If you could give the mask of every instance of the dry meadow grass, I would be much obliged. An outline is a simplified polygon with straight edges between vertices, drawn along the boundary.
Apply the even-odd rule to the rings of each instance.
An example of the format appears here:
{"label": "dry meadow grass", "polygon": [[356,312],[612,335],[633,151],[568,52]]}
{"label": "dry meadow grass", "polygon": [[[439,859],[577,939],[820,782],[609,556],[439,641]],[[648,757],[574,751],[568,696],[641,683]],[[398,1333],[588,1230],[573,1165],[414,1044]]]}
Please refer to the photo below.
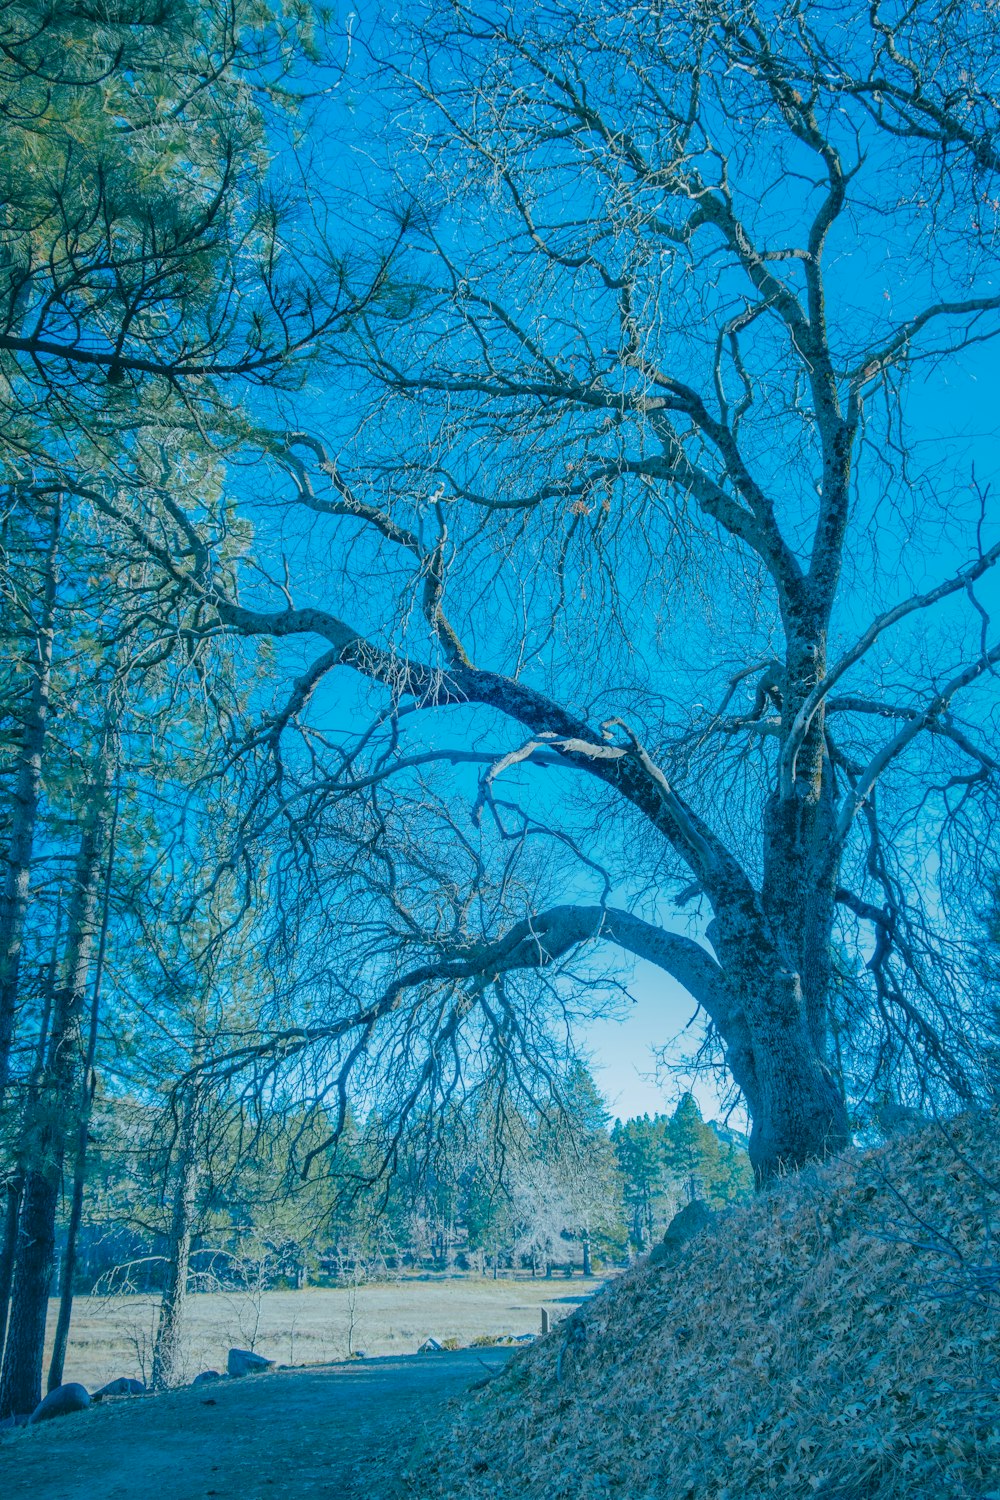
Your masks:
{"label": "dry meadow grass", "polygon": [[[353,1320],[353,1348],[374,1355],[413,1353],[428,1335],[469,1345],[476,1337],[538,1333],[541,1307],[548,1306],[554,1319],[563,1316],[600,1283],[579,1278],[543,1280],[457,1278],[441,1279],[406,1278],[396,1282],[345,1288],[266,1292],[260,1297],[240,1292],[192,1294],[185,1319],[184,1371],[186,1379],[207,1368],[224,1370],[229,1346],[252,1347],[283,1364],[313,1364],[346,1358]],[[93,1389],[118,1375],[144,1376],[148,1371],[158,1303],[154,1297],[76,1298],[65,1376]],[[56,1302],[50,1303],[49,1342],[54,1329]]]}
{"label": "dry meadow grass", "polygon": [[416,1500],[693,1500],[1000,1500],[1000,1264],[995,1250],[1000,1223],[1000,1116],[991,1114],[925,1129],[867,1153],[854,1153],[778,1185],[745,1208],[730,1210],[692,1243],[613,1282],[548,1338],[517,1355],[498,1379],[436,1427],[408,1478]]}

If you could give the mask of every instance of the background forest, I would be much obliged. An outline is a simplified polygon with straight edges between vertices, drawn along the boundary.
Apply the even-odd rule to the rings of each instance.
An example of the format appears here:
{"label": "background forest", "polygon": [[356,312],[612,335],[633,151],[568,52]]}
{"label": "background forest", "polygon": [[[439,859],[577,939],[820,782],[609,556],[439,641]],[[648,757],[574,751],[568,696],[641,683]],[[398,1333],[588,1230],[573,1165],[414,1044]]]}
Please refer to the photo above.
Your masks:
{"label": "background forest", "polygon": [[[410,1271],[591,1275],[651,1248],[677,1209],[694,1196],[715,1207],[750,1196],[751,1176],[743,1142],[704,1123],[692,1095],[685,1096],[673,1114],[616,1121],[609,1137],[601,1101],[582,1069],[567,1086],[570,1117],[557,1123],[517,1121],[517,1134],[499,1144],[488,1122],[456,1118],[436,1132],[431,1157],[420,1137],[404,1144],[392,1177],[365,1190],[380,1156],[382,1122],[372,1117],[362,1131],[351,1125],[330,1161],[305,1182],[289,1181],[287,1166],[296,1151],[327,1138],[330,1123],[322,1117],[279,1115],[254,1126],[250,1150],[248,1129],[223,1121],[218,1142],[211,1139],[212,1121],[203,1115],[196,1150],[200,1179],[190,1211],[190,1286],[203,1290],[245,1284],[300,1287],[353,1277],[375,1280]],[[127,1098],[93,1116],[92,1166],[77,1253],[77,1290],[108,1292],[159,1290],[178,1247],[171,1240],[170,1203],[163,1198],[170,1119]]]}

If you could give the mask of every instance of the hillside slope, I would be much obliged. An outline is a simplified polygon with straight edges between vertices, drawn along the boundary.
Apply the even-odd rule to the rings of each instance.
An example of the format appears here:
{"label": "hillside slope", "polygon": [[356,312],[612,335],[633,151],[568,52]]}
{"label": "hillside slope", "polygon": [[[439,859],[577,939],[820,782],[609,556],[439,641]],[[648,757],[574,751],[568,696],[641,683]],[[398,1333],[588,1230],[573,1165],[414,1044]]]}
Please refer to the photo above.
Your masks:
{"label": "hillside slope", "polygon": [[624,1275],[511,1365],[485,1392],[455,1407],[410,1471],[410,1494],[438,1500],[755,1500],[759,1497],[817,1497],[821,1500],[982,1500],[1000,1492],[1000,1268],[990,1242],[1000,1228],[1000,1122],[996,1111],[895,1139],[877,1150],[852,1154],[783,1182],[746,1207],[728,1212],[688,1245]]}

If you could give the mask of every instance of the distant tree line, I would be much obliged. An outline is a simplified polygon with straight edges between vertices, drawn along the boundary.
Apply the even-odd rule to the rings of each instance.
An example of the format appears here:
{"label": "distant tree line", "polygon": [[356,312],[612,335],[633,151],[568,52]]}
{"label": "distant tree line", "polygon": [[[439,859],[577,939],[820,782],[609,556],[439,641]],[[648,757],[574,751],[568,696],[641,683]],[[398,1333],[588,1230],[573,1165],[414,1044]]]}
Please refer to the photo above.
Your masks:
{"label": "distant tree line", "polygon": [[[586,1068],[576,1065],[569,1080],[560,1116],[509,1119],[502,1138],[481,1109],[457,1112],[433,1133],[420,1127],[401,1143],[391,1175],[382,1177],[384,1123],[375,1114],[360,1128],[351,1120],[333,1150],[326,1146],[332,1123],[323,1111],[275,1113],[256,1122],[220,1120],[217,1138],[201,1140],[181,1246],[171,1164],[177,1145],[169,1109],[126,1098],[98,1101],[92,1117],[91,1169],[74,1270],[77,1292],[152,1292],[178,1303],[176,1261],[187,1260],[189,1288],[205,1290],[247,1284],[297,1287],[421,1271],[486,1275],[580,1273],[616,1266],[649,1249],[678,1208],[694,1196],[716,1206],[748,1196],[753,1184],[744,1139],[704,1120],[692,1095],[685,1093],[672,1113],[615,1122],[610,1131],[603,1103]],[[288,1166],[318,1147],[306,1179]],[[253,1150],[240,1135],[250,1130]]]}

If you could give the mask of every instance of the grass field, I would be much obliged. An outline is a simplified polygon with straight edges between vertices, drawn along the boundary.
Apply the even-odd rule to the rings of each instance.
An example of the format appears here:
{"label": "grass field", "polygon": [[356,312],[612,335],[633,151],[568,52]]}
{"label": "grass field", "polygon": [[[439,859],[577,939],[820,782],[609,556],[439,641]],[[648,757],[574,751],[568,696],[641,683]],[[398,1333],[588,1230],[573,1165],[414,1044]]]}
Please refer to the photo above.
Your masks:
{"label": "grass field", "polygon": [[[480,1335],[513,1335],[539,1331],[541,1307],[547,1307],[555,1322],[601,1283],[579,1279],[530,1280],[438,1279],[411,1278],[389,1283],[347,1288],[265,1292],[259,1297],[240,1292],[195,1293],[189,1297],[185,1322],[184,1375],[187,1380],[205,1368],[224,1370],[229,1346],[251,1348],[284,1364],[309,1364],[346,1358],[350,1345],[371,1355],[413,1353],[428,1336],[457,1339],[464,1346]],[[107,1298],[76,1298],[64,1380],[78,1380],[91,1389],[119,1375],[147,1377],[158,1308],[155,1297],[130,1296]],[[50,1304],[49,1337],[54,1329],[56,1303]]]}

